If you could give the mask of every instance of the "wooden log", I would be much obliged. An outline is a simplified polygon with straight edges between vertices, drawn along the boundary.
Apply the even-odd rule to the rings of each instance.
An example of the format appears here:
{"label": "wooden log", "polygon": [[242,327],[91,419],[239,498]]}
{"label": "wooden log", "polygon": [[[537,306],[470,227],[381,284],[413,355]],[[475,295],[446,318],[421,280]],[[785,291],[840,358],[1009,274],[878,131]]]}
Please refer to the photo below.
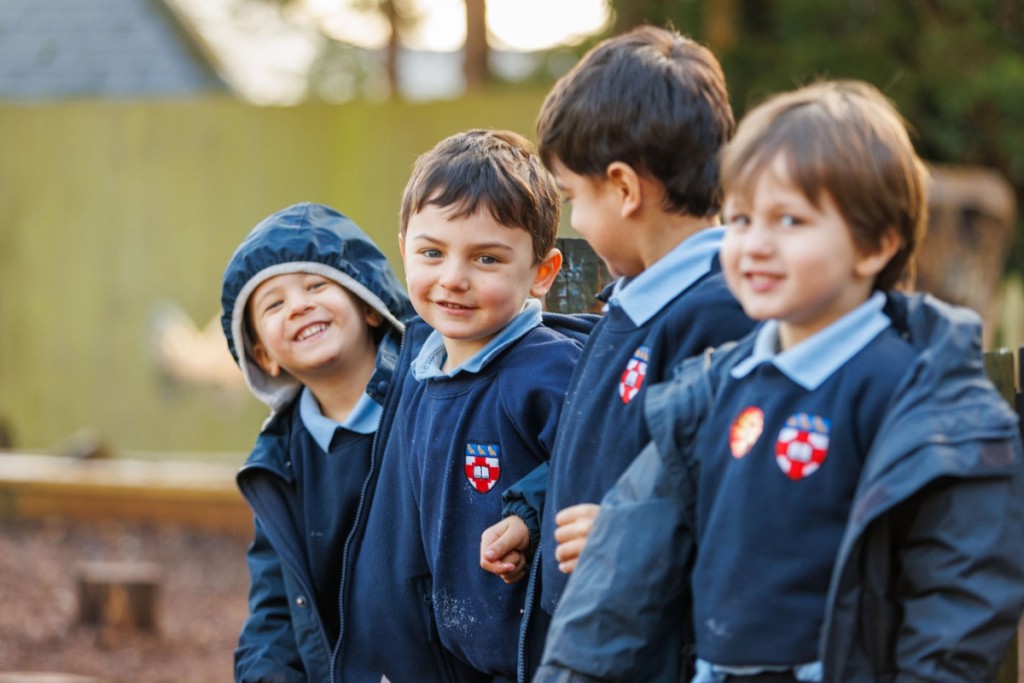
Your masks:
{"label": "wooden log", "polygon": [[107,627],[120,630],[143,631],[151,632],[157,630],[157,616],[156,611],[160,582],[160,567],[154,563],[142,562],[84,562],[78,564],[78,623],[85,625]]}
{"label": "wooden log", "polygon": [[234,482],[237,464],[177,460],[169,454],[169,459],[160,461],[89,459],[82,460],[48,455],[2,452],[0,456],[0,519],[55,519],[136,521],[175,524],[252,537],[252,514]]}
{"label": "wooden log", "polygon": [[93,677],[53,672],[0,672],[0,683],[101,683],[99,679]]}

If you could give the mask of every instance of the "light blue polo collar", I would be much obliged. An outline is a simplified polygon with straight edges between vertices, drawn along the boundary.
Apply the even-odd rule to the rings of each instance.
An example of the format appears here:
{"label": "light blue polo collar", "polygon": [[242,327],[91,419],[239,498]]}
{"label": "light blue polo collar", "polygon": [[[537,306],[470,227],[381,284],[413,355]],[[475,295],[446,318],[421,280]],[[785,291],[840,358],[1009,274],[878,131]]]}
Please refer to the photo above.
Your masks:
{"label": "light blue polo collar", "polygon": [[719,251],[725,230],[720,227],[702,229],[685,240],[643,272],[631,279],[622,278],[615,283],[607,305],[618,305],[637,326],[643,325],[680,294],[711,270],[713,258]]}
{"label": "light blue polo collar", "polygon": [[442,369],[446,356],[446,352],[441,334],[433,330],[424,343],[411,368],[414,378],[419,381],[430,379],[444,379],[453,377],[461,372],[475,373],[481,371],[495,356],[542,323],[542,311],[540,301],[536,299],[528,299],[519,313],[491,340],[467,361],[446,373]]}
{"label": "light blue polo collar", "polygon": [[767,672],[780,672],[791,671],[795,679],[801,683],[816,683],[823,680],[823,663],[819,661],[796,665],[792,667],[780,667],[771,665],[735,666],[725,666],[712,664],[702,659],[696,659],[696,674],[690,683],[722,683],[729,678],[741,678]]}
{"label": "light blue polo collar", "polygon": [[300,417],[307,430],[324,452],[329,453],[332,440],[336,431],[339,427],[358,434],[372,434],[377,430],[383,408],[367,394],[363,393],[344,422],[339,423],[323,415],[320,406],[308,387],[304,387],[301,393],[299,407]]}
{"label": "light blue polo collar", "polygon": [[891,325],[891,320],[882,312],[887,298],[882,292],[876,292],[864,303],[829,326],[789,349],[781,352],[777,351],[778,341],[778,322],[770,319],[759,328],[751,355],[734,367],[730,374],[735,378],[745,377],[756,367],[762,363],[771,363],[790,379],[809,391],[815,390],[837,370],[867,345],[880,333]]}

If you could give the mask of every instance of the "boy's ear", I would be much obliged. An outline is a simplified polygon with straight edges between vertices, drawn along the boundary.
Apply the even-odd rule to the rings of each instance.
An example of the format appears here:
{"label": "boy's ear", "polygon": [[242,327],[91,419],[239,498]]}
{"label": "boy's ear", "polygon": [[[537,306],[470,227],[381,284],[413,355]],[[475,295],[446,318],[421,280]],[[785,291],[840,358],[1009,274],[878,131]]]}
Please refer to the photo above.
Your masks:
{"label": "boy's ear", "polygon": [[365,318],[368,325],[374,328],[381,326],[384,321],[384,319],[381,313],[370,305],[364,302]]}
{"label": "boy's ear", "polygon": [[902,240],[895,229],[888,229],[881,237],[878,247],[871,253],[861,254],[855,264],[855,273],[862,277],[873,279],[879,275],[902,246]]}
{"label": "boy's ear", "polygon": [[606,172],[606,181],[611,184],[621,201],[620,216],[625,218],[635,213],[640,209],[643,199],[643,187],[640,176],[632,166],[624,162],[616,161],[608,165]]}
{"label": "boy's ear", "polygon": [[404,239],[401,233],[398,236],[398,243],[401,256],[404,265],[405,259],[405,250]]}
{"label": "boy's ear", "polygon": [[556,248],[551,248],[539,265],[537,271],[535,278],[530,290],[530,295],[537,298],[542,298],[549,290],[553,284],[555,278],[560,270],[562,263],[562,253]]}
{"label": "boy's ear", "polygon": [[271,377],[278,377],[281,373],[281,366],[275,361],[270,356],[262,342],[256,340],[251,347],[251,354],[258,367]]}

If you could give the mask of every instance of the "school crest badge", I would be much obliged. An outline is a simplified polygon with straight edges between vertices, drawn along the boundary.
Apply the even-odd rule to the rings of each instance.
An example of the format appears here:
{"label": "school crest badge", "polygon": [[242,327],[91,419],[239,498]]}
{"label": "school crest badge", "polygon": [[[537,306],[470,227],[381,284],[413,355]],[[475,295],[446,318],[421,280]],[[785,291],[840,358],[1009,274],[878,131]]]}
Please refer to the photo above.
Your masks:
{"label": "school crest badge", "polygon": [[789,417],[779,433],[776,444],[776,461],[782,471],[793,481],[799,481],[811,475],[819,469],[827,457],[829,445],[830,421],[818,416],[805,413],[798,413]]}
{"label": "school crest badge", "polygon": [[478,493],[487,493],[492,489],[500,477],[500,465],[499,460],[500,448],[499,444],[473,443],[467,443],[465,458],[465,475],[470,484]]}
{"label": "school crest badge", "polygon": [[640,391],[647,373],[649,359],[651,351],[649,347],[643,345],[638,347],[634,352],[621,376],[618,389],[620,397],[624,404],[630,403]]}
{"label": "school crest badge", "polygon": [[730,450],[734,458],[739,459],[745,456],[757,441],[762,433],[764,425],[764,415],[762,410],[755,406],[749,406],[738,415],[730,428],[729,439]]}

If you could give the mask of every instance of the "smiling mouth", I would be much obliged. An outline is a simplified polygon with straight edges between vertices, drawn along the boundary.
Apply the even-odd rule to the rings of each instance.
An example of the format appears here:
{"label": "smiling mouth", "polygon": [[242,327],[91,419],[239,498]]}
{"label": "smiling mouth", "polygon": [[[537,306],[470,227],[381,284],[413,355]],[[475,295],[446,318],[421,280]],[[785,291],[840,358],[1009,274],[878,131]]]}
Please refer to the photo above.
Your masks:
{"label": "smiling mouth", "polygon": [[759,290],[775,286],[782,278],[781,276],[767,273],[755,272],[748,272],[743,276],[754,289]]}
{"label": "smiling mouth", "polygon": [[471,310],[472,307],[452,302],[444,301],[435,301],[434,303],[441,308],[454,311],[464,311]]}
{"label": "smiling mouth", "polygon": [[296,341],[300,342],[327,329],[328,325],[322,322],[310,325],[302,329],[296,337]]}

